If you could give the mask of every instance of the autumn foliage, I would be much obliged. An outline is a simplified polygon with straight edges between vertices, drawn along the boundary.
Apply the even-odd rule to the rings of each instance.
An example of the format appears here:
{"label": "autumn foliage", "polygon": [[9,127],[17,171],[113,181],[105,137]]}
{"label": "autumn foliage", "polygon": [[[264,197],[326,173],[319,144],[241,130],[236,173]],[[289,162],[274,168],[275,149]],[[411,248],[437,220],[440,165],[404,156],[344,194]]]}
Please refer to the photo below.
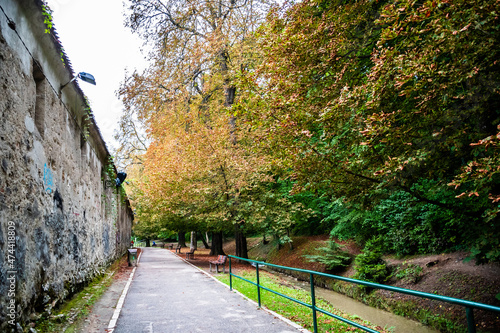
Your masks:
{"label": "autumn foliage", "polygon": [[[126,82],[123,96],[146,122],[152,142],[145,156],[145,170],[138,187],[143,195],[139,201],[155,214],[175,214],[182,219],[203,220],[210,228],[227,227],[223,222],[255,221],[255,225],[265,225],[265,214],[283,216],[288,207],[308,207],[315,212],[304,219],[338,230],[348,230],[353,238],[362,234],[361,243],[386,232],[392,216],[378,214],[398,200],[413,222],[401,221],[401,234],[409,234],[421,225],[426,238],[442,238],[433,249],[423,248],[406,252],[444,251],[459,248],[470,248],[478,260],[500,260],[499,186],[500,60],[500,41],[499,0],[372,1],[310,0],[259,8],[248,21],[250,2],[229,2],[222,8],[239,8],[224,18],[224,23],[198,33],[185,29],[182,36],[152,22],[148,25],[133,15],[132,28],[146,27],[144,33],[162,45],[153,55],[153,64],[147,72]],[[276,209],[264,204],[273,185],[285,180],[294,186],[288,194],[278,190]],[[178,22],[189,22],[188,17],[197,11],[215,14],[210,8],[192,6]],[[299,222],[288,215],[280,234]],[[315,195],[322,204],[300,199],[304,193]],[[352,220],[336,216],[341,211]],[[360,225],[354,215],[365,217]],[[418,238],[407,241],[418,245]]]}

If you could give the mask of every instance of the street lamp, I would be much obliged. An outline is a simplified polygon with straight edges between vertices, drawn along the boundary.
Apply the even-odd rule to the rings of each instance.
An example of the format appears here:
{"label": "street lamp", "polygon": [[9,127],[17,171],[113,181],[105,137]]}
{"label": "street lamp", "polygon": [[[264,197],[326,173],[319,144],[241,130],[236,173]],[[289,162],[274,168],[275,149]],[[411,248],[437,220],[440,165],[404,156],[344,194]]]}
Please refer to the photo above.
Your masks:
{"label": "street lamp", "polygon": [[106,189],[111,187],[115,184],[116,188],[120,187],[124,181],[127,176],[128,175],[124,172],[118,172],[117,175],[117,177],[114,182],[111,180],[106,180],[104,183],[105,190]]}
{"label": "street lamp", "polygon": [[93,75],[85,72],[79,72],[77,75],[68,82],[60,87],[60,93],[64,87],[78,78],[79,78],[84,81],[91,84],[96,85],[96,83],[95,79]]}

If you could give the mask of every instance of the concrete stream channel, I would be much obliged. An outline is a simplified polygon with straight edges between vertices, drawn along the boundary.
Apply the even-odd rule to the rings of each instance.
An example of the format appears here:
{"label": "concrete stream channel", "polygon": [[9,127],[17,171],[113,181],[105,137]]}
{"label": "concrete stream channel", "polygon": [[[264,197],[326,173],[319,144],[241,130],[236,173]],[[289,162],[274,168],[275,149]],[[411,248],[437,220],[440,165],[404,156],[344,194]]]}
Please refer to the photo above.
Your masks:
{"label": "concrete stream channel", "polygon": [[[383,310],[371,307],[342,294],[335,292],[331,290],[315,286],[315,292],[316,298],[322,298],[339,310],[351,315],[355,315],[373,324],[384,328],[396,333],[437,333],[440,332],[428,327],[416,321],[405,318]],[[289,283],[299,288],[310,291],[310,284],[304,281],[300,281],[295,278],[285,274],[277,272],[266,267],[261,267],[268,272],[279,276],[284,279]]]}

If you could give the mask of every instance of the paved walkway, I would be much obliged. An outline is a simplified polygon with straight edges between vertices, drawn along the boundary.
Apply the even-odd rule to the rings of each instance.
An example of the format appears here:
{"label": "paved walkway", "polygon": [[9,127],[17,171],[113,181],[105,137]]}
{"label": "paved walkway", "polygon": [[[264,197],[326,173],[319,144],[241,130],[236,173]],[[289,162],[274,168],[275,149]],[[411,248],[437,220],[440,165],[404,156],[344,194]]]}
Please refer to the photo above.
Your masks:
{"label": "paved walkway", "polygon": [[153,248],[143,248],[143,252],[114,331],[116,333],[126,333],[211,332],[250,332],[254,333],[269,332],[284,333],[299,332],[301,331],[263,310],[258,309],[256,305],[230,290],[196,268],[185,262],[169,251]]}

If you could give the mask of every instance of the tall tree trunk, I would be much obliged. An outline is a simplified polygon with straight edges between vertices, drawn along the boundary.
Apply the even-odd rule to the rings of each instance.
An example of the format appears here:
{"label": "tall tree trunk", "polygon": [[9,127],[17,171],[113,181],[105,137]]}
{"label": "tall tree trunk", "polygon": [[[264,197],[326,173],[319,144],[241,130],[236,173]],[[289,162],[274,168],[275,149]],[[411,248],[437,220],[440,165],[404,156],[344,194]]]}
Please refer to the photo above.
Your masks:
{"label": "tall tree trunk", "polygon": [[244,222],[241,222],[235,225],[235,236],[236,252],[236,256],[243,258],[247,258],[248,260],[248,253],[246,237],[242,229]]}
{"label": "tall tree trunk", "polygon": [[212,243],[210,255],[225,255],[224,251],[223,250],[223,237],[222,232],[212,232]]}
{"label": "tall tree trunk", "polygon": [[150,239],[146,239],[146,247],[150,247],[151,246],[150,243]]}
{"label": "tall tree trunk", "polygon": [[206,249],[210,249],[210,247],[208,243],[209,241],[208,237],[208,233],[205,233],[205,235],[199,235],[202,237],[200,237],[202,241],[205,248]]}
{"label": "tall tree trunk", "polygon": [[179,231],[178,234],[178,244],[179,244],[183,247],[187,247],[185,243],[185,232],[183,231]]}
{"label": "tall tree trunk", "polygon": [[191,231],[190,243],[190,247],[191,249],[195,249],[196,251],[197,247],[197,242],[196,231]]}
{"label": "tall tree trunk", "polygon": [[[248,254],[246,238],[242,231],[242,228],[245,222],[241,221],[236,224],[235,227],[236,252],[236,256],[244,258],[248,258]],[[236,87],[230,82],[229,77],[224,80],[225,98],[224,104],[227,108],[231,108],[234,103],[236,91]],[[229,59],[228,49],[223,49],[220,54],[220,59],[221,71],[223,75],[227,75],[229,67],[228,65]],[[237,135],[236,131],[237,127],[236,121],[236,117],[233,113],[229,120],[230,130],[231,128],[230,136],[230,140],[233,145],[237,145]],[[232,212],[232,216],[237,216],[236,212]],[[236,202],[233,209],[236,209],[237,204]]]}

